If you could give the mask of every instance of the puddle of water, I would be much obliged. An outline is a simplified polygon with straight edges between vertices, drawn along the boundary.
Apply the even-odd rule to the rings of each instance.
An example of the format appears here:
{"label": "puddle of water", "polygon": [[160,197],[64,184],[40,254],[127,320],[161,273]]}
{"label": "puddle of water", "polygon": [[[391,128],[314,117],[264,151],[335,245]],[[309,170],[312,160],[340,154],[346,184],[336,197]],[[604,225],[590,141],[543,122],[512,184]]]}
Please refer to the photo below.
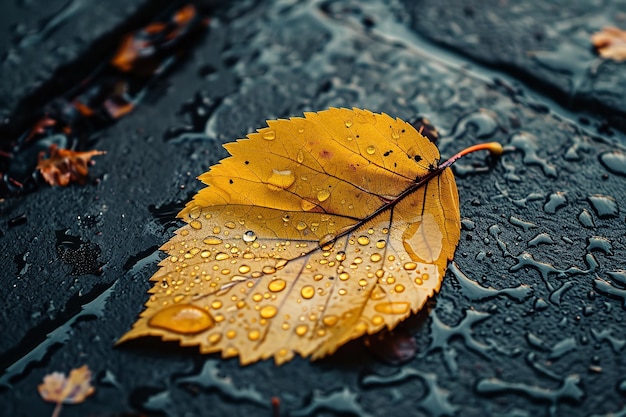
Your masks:
{"label": "puddle of water", "polygon": [[[63,322],[56,323],[54,329],[46,334],[45,339],[36,341],[34,337],[27,337],[16,347],[9,352],[0,357],[0,363],[10,362],[0,377],[0,387],[10,388],[13,382],[24,375],[34,365],[42,362],[51,354],[53,350],[65,344],[69,339],[73,330],[73,326],[79,321],[102,317],[108,298],[114,290],[118,280],[105,289],[97,288],[92,291],[97,294],[93,300],[80,306],[80,310]],[[40,339],[40,333],[36,327],[30,334],[37,334],[36,339]],[[89,298],[94,295],[90,293],[84,297]],[[72,310],[68,304],[67,310]],[[18,355],[18,359],[13,359]]]}

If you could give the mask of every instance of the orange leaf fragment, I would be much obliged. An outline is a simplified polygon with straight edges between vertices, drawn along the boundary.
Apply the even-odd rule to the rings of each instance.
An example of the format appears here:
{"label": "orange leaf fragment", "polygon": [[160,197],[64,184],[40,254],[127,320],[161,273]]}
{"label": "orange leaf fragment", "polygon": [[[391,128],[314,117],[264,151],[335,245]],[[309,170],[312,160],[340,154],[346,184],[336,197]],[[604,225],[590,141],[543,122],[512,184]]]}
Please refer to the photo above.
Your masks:
{"label": "orange leaf fragment", "polygon": [[476,150],[502,151],[501,145],[493,143],[470,148],[440,165],[437,147],[405,121],[365,110],[332,108],[318,113],[306,113],[304,118],[268,121],[269,126],[225,146],[231,155],[199,177],[206,185],[178,215],[187,222],[163,248],[170,256],[160,263],[160,270],[150,279],[155,283],[144,311],[132,328],[118,342],[149,335],[179,342],[182,346],[197,345],[203,353],[222,352],[223,357],[239,356],[242,365],[271,357],[280,365],[297,354],[319,358],[331,353],[349,340],[387,328],[391,329],[422,306],[437,291],[460,237],[460,219],[458,195],[450,164],[464,154]]}
{"label": "orange leaf fragment", "polygon": [[626,60],[626,31],[618,28],[609,26],[604,28],[600,31],[593,34],[591,39],[594,46],[597,50],[599,55],[604,58],[611,59],[620,62]]}
{"label": "orange leaf fragment", "polygon": [[87,365],[83,365],[82,367],[71,370],[68,378],[62,373],[58,372],[54,372],[45,376],[42,384],[38,385],[38,391],[43,400],[58,404],[52,416],[58,416],[62,404],[75,404],[82,403],[86,398],[94,393],[95,389],[91,384],[91,372]]}
{"label": "orange leaf fragment", "polygon": [[83,152],[79,152],[65,149],[60,149],[54,144],[49,147],[49,155],[46,159],[45,152],[40,152],[37,168],[41,173],[45,180],[52,186],[66,186],[72,182],[83,183],[88,173],[88,166],[93,156],[104,154],[107,152],[95,150]]}

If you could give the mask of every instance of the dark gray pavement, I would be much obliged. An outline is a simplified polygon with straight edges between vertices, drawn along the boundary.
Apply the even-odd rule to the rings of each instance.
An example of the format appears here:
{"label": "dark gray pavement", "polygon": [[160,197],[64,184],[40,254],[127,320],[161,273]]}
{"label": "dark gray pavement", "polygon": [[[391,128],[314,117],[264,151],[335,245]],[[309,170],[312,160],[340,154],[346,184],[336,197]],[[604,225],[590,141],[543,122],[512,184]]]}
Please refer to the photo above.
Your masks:
{"label": "dark gray pavement", "polygon": [[[626,414],[626,264],[626,138],[603,112],[568,109],[559,91],[571,92],[559,68],[534,63],[544,84],[528,87],[520,69],[530,57],[502,52],[524,33],[533,33],[579,14],[578,2],[564,3],[548,20],[541,2],[509,3],[423,2],[419,22],[415,7],[375,0],[347,2],[266,1],[224,5],[216,10],[207,33],[190,57],[162,80],[133,113],[100,132],[95,148],[108,151],[91,170],[92,182],[85,186],[46,188],[1,202],[0,338],[0,414],[10,416],[50,415],[54,406],[41,401],[36,388],[46,374],[87,364],[94,371],[96,392],[81,405],[65,405],[61,416],[165,415],[170,416],[273,416],[271,397],[280,397],[280,416],[390,415],[459,416],[605,416]],[[439,148],[444,157],[479,141],[498,140],[510,150],[487,171],[479,154],[456,165],[463,229],[455,260],[431,306],[403,325],[417,343],[417,356],[400,365],[387,365],[356,339],[330,358],[315,362],[298,358],[278,368],[270,360],[241,368],[236,359],[225,360],[150,338],[115,348],[112,344],[132,325],[147,298],[148,282],[162,256],[157,250],[176,230],[175,213],[202,185],[194,178],[227,155],[220,145],[244,136],[268,120],[333,107],[362,107],[411,120],[423,115],[440,130]],[[581,86],[596,85],[599,76],[577,80],[576,97],[607,107],[616,115],[624,109],[621,96],[613,100],[597,91],[619,91],[624,82],[623,72],[604,79],[605,87],[585,93]],[[510,62],[498,69],[453,54],[423,38],[452,44],[451,29],[461,41],[481,45],[479,60],[492,63]],[[469,26],[454,11],[497,22],[499,13],[511,15],[511,42],[487,25]],[[544,33],[545,49],[530,43],[519,50],[559,50],[573,43],[584,51],[567,29]],[[584,2],[587,14],[605,15],[607,23],[620,25],[619,14],[607,15],[605,4]],[[625,64],[602,63],[599,70]],[[93,42],[107,30],[94,31]],[[83,18],[96,10],[87,5]]]}

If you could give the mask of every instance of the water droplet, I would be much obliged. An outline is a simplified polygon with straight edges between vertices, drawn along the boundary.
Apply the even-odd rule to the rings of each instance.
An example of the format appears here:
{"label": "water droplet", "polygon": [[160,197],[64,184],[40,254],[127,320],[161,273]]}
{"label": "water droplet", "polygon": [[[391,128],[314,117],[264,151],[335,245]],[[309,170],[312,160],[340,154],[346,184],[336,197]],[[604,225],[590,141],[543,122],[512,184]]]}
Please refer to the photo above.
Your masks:
{"label": "water droplet", "polygon": [[341,295],[345,295],[347,294],[347,290],[343,288],[342,288],[338,290],[338,294]]}
{"label": "water droplet", "polygon": [[317,204],[305,199],[302,199],[301,202],[301,207],[303,211],[310,211],[317,207]]}
{"label": "water droplet", "polygon": [[193,219],[197,219],[200,217],[202,209],[202,207],[197,205],[195,206],[189,210],[189,217]]}
{"label": "water droplet", "polygon": [[554,214],[559,209],[563,207],[567,204],[567,200],[564,192],[556,192],[549,195],[548,199],[543,208],[546,213],[550,214]]}
{"label": "water droplet", "polygon": [[205,259],[210,257],[210,251],[206,250],[200,253],[200,256]]}
{"label": "water droplet", "polygon": [[252,297],[253,301],[258,302],[262,300],[263,298],[262,294],[258,293],[255,293]]}
{"label": "water droplet", "polygon": [[357,238],[357,241],[359,244],[364,246],[369,244],[370,243],[370,239],[366,236],[362,235]]}
{"label": "water droplet", "polygon": [[346,258],[346,253],[343,251],[338,251],[336,255],[336,260],[341,262],[345,260]]}
{"label": "water droplet", "polygon": [[225,335],[228,339],[232,339],[236,337],[237,333],[235,330],[228,330]]}
{"label": "water droplet", "polygon": [[370,260],[373,262],[379,262],[382,258],[383,257],[379,254],[377,253],[370,255]]}
{"label": "water droplet", "polygon": [[299,163],[303,163],[304,159],[304,154],[302,150],[299,150],[297,156],[297,162]]}
{"label": "water droplet", "polygon": [[397,284],[394,288],[394,290],[398,293],[400,293],[404,291],[405,287],[401,284]]}
{"label": "water droplet", "polygon": [[239,273],[244,274],[250,272],[251,268],[247,265],[241,265],[238,269]]}
{"label": "water droplet", "polygon": [[324,316],[322,319],[323,324],[329,327],[331,327],[335,325],[338,321],[338,317],[334,315],[326,315],[328,316]]}
{"label": "water droplet", "polygon": [[214,344],[218,343],[221,339],[222,336],[221,333],[215,333],[208,336],[207,339],[209,343]]}
{"label": "water droplet", "polygon": [[262,137],[266,140],[274,140],[276,137],[276,135],[274,131],[272,130],[268,130],[270,131],[265,132]]}
{"label": "water droplet", "polygon": [[222,252],[220,252],[216,254],[215,259],[219,261],[222,261],[230,258],[231,257],[227,254]]}
{"label": "water droplet", "polygon": [[249,332],[248,335],[249,340],[254,341],[258,340],[259,339],[261,334],[259,330],[254,329]]}
{"label": "water droplet", "polygon": [[403,267],[406,270],[415,270],[417,268],[417,264],[413,262],[408,262],[404,264]]}
{"label": "water droplet", "polygon": [[369,145],[366,149],[367,154],[372,155],[376,152],[376,149],[374,145]]}
{"label": "water droplet", "polygon": [[263,307],[262,307],[259,312],[261,317],[267,319],[269,319],[275,317],[278,311],[278,310],[275,306],[271,305],[267,305]]}
{"label": "water droplet", "polygon": [[386,245],[386,240],[379,240],[378,242],[377,240],[376,247],[379,249],[383,249]]}
{"label": "water droplet", "polygon": [[349,279],[349,274],[347,272],[343,272],[339,274],[339,279],[343,281],[345,281]]}
{"label": "water droplet", "polygon": [[285,213],[284,215],[283,213],[282,220],[285,222],[289,222],[291,218],[291,216],[287,213]]}
{"label": "water droplet", "polygon": [[219,226],[215,226],[213,229],[213,233],[215,234],[219,234],[221,232],[221,228]]}
{"label": "water droplet", "polygon": [[363,287],[367,286],[368,283],[367,280],[363,279],[360,279],[359,282],[358,282],[361,287]]}
{"label": "water droplet", "polygon": [[323,189],[317,192],[317,199],[321,202],[325,201],[326,200],[330,197],[331,194],[330,191],[326,190],[327,189]]}
{"label": "water droplet", "polygon": [[296,225],[296,229],[299,231],[302,231],[306,229],[308,227],[306,223],[301,221]]}
{"label": "water droplet", "polygon": [[372,323],[377,326],[384,323],[384,319],[380,316],[377,315],[372,318]]}
{"label": "water droplet", "polygon": [[278,278],[271,281],[268,285],[268,289],[273,292],[279,292],[285,289],[286,285],[286,281],[282,279]]}
{"label": "water droplet", "polygon": [[297,326],[296,325],[295,332],[298,336],[302,336],[306,334],[308,330],[308,325],[304,324],[301,324]]}
{"label": "water droplet", "polygon": [[276,268],[275,268],[272,266],[264,266],[262,270],[263,273],[267,275],[272,274],[273,274],[276,272]]}
{"label": "water droplet", "polygon": [[579,215],[578,218],[579,221],[584,227],[589,228],[594,228],[595,224],[592,217],[590,213],[587,209],[583,209]]}
{"label": "water droplet", "polygon": [[410,305],[408,302],[385,302],[374,305],[374,308],[376,312],[387,314],[404,314],[409,311]]}
{"label": "water droplet", "polygon": [[614,174],[622,176],[626,176],[626,154],[616,150],[601,154],[599,157],[601,164],[610,172]]}
{"label": "water droplet", "polygon": [[315,290],[313,286],[307,285],[301,289],[301,296],[305,299],[311,299],[315,294]]}
{"label": "water droplet", "polygon": [[257,238],[255,232],[248,230],[250,231],[247,231],[243,234],[242,239],[246,242],[251,243],[249,242],[254,242]]}
{"label": "water droplet", "polygon": [[269,188],[276,191],[289,188],[295,181],[295,177],[291,170],[279,170],[273,169],[271,174],[267,181],[267,184]]}
{"label": "water droplet", "polygon": [[596,194],[588,197],[589,202],[591,203],[592,207],[600,219],[607,219],[617,217],[619,214],[619,209],[616,201],[613,197],[605,195]]}
{"label": "water droplet", "polygon": [[396,140],[400,138],[400,133],[398,129],[392,129],[391,136],[393,139],[397,139]]}
{"label": "water droplet", "polygon": [[192,228],[196,230],[200,230],[202,228],[202,224],[201,222],[197,220],[194,220],[189,223],[189,224]]}
{"label": "water droplet", "polygon": [[351,119],[347,119],[345,122],[345,126],[348,128],[350,128],[351,127],[353,123]]}
{"label": "water droplet", "polygon": [[220,309],[222,306],[222,302],[218,300],[214,300],[211,305],[213,309]]}
{"label": "water droplet", "polygon": [[163,309],[159,311],[153,316],[148,321],[149,326],[163,329],[182,334],[195,334],[206,330],[214,326],[215,322],[210,314],[201,308],[188,304],[178,304]]}
{"label": "water droplet", "polygon": [[234,222],[230,221],[225,223],[225,227],[230,228],[228,229],[233,229],[237,226],[236,225]]}

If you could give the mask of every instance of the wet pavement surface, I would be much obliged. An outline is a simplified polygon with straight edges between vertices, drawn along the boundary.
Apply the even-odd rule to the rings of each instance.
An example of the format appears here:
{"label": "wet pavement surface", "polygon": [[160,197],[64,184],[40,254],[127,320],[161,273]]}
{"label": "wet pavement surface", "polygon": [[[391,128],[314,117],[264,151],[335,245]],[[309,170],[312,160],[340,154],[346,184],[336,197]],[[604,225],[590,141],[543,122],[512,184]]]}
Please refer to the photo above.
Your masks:
{"label": "wet pavement surface", "polygon": [[[4,199],[0,204],[1,279],[4,290],[0,294],[0,402],[4,416],[50,415],[54,406],[41,400],[36,389],[46,374],[87,365],[94,371],[95,394],[79,405],[65,405],[61,415],[274,416],[382,416],[391,413],[432,416],[609,416],[626,414],[626,265],[626,137],[624,133],[624,63],[600,62],[589,43],[591,34],[608,24],[625,27],[619,2],[563,2],[549,10],[534,0],[515,6],[506,2],[387,2],[374,1],[242,2],[213,9],[207,31],[187,57],[156,83],[133,112],[97,133],[93,148],[107,151],[90,170],[90,180],[85,186],[41,187],[28,194]],[[461,202],[462,234],[456,257],[430,307],[405,322],[391,349],[403,359],[389,362],[389,347],[355,340],[330,357],[316,362],[298,358],[278,368],[269,360],[241,368],[237,362],[148,338],[115,348],[112,344],[130,328],[148,297],[149,281],[163,255],[158,249],[180,224],[173,217],[202,185],[194,178],[227,155],[221,145],[262,127],[267,119],[294,116],[331,107],[361,107],[410,120],[425,116],[439,130],[439,148],[444,158],[473,143],[496,140],[509,149],[490,169],[483,169],[483,156],[472,156],[454,166]],[[87,29],[72,24],[97,17],[95,6],[70,1],[57,7],[83,6],[42,38],[60,37],[55,42],[85,38],[67,60],[93,59],[90,45],[123,26],[129,17],[141,22],[142,3],[124,2],[124,12]],[[53,79],[53,68],[37,79],[29,70],[29,52],[19,48],[20,37],[4,40],[1,72],[14,74],[1,82],[3,116],[14,113],[38,79]],[[18,2],[11,21],[45,30],[40,17],[29,12],[33,2]],[[280,398],[280,410],[272,409],[272,397]],[[52,52],[41,48],[41,60]]]}

